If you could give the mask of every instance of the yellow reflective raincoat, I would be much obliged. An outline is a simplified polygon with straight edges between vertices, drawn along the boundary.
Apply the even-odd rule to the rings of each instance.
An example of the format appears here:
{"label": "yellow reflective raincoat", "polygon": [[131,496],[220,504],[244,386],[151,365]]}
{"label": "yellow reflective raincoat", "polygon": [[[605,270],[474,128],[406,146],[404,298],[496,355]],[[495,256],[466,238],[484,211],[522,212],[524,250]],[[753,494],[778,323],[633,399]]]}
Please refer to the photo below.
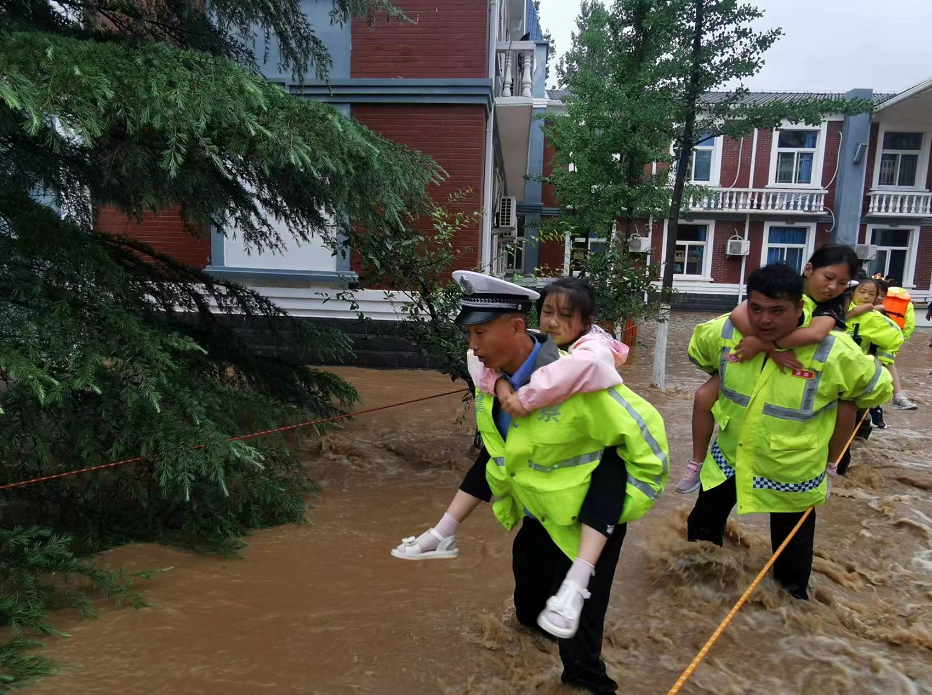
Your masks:
{"label": "yellow reflective raincoat", "polygon": [[880,312],[871,311],[860,316],[847,319],[848,333],[865,354],[874,355],[883,364],[890,364],[894,363],[896,353],[905,341],[904,333],[892,320]]}
{"label": "yellow reflective raincoat", "polygon": [[[513,420],[504,441],[493,418],[494,396],[477,390],[475,406],[477,425],[490,458],[485,472],[494,496],[493,511],[500,522],[510,531],[527,511],[542,524],[558,547],[571,559],[577,556],[581,532],[578,517],[590,483],[591,474],[600,461],[604,448],[613,446],[626,465],[627,475],[626,497],[619,524],[635,520],[646,514],[665,487],[668,478],[669,456],[663,420],[654,407],[622,385],[603,391],[576,394],[562,403],[537,410],[522,418]],[[561,354],[549,338],[543,345],[537,359],[535,369],[559,359]]]}
{"label": "yellow reflective raincoat", "polygon": [[706,372],[720,374],[720,393],[712,412],[721,430],[701,470],[702,489],[712,489],[731,477],[736,476],[738,513],[765,512],[800,512],[813,505],[825,503],[828,444],[834,430],[838,400],[852,400],[862,409],[882,404],[893,394],[890,374],[862,352],[845,333],[834,331],[819,344],[792,350],[805,369],[781,372],[764,352],[745,362],[737,362],[732,353],[742,336],[727,315],[696,327],[688,348],[690,360]]}

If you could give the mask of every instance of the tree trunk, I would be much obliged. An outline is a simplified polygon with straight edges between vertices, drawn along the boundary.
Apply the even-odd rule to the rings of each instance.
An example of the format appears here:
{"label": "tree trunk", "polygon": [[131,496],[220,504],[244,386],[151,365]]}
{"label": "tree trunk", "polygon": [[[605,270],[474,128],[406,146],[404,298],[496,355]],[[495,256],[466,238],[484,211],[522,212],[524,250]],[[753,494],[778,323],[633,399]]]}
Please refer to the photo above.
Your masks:
{"label": "tree trunk", "polygon": [[665,392],[666,360],[670,312],[672,301],[676,240],[684,190],[693,148],[696,115],[701,92],[701,52],[704,29],[704,12],[706,0],[694,0],[695,18],[692,41],[690,78],[686,89],[683,128],[677,147],[678,151],[674,185],[669,216],[661,289],[661,308],[655,343],[652,385]]}

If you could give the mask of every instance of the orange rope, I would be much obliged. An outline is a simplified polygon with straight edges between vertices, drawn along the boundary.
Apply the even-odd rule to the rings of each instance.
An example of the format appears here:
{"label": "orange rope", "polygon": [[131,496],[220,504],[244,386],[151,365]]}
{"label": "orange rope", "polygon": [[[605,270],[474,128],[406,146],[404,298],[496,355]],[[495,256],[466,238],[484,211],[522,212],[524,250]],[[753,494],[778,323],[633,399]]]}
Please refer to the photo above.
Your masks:
{"label": "orange rope", "polygon": [[[466,393],[467,389],[461,389],[393,404],[318,420],[251,433],[230,438],[224,441],[229,442],[241,441],[326,423],[416,403],[450,395]],[[144,456],[139,456],[92,467],[50,475],[18,482],[0,485],[0,491],[12,489],[86,473],[108,469],[149,460]],[[204,449],[207,445],[201,444],[191,448],[192,451]]]}
{"label": "orange rope", "polygon": [[[763,579],[813,510],[811,506],[805,512],[790,533],[761,570],[747,589],[716,629],[670,690],[667,695],[674,695],[680,691],[740,609]],[[847,451],[869,411],[865,410],[864,414],[849,438],[842,452],[842,456]]]}

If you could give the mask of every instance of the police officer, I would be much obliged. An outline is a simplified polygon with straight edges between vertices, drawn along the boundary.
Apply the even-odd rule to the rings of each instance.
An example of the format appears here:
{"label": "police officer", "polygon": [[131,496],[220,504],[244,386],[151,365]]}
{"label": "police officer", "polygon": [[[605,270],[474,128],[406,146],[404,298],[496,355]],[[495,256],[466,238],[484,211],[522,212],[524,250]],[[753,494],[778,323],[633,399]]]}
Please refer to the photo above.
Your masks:
{"label": "police officer", "polygon": [[[804,369],[781,371],[763,352],[746,361],[739,361],[732,355],[742,336],[727,315],[696,327],[689,346],[689,359],[706,372],[719,372],[721,385],[714,412],[720,431],[701,470],[702,490],[687,523],[689,541],[707,540],[722,546],[727,519],[736,503],[739,513],[770,512],[772,548],[777,549],[809,507],[824,504],[828,489],[827,479],[841,451],[829,451],[840,400],[853,401],[861,410],[884,403],[892,393],[891,376],[858,348],[847,334],[832,331],[820,344],[792,349]],[[796,271],[782,264],[758,268],[747,280],[749,316],[755,334],[764,340],[778,342],[803,324],[803,280]],[[776,579],[795,598],[807,599],[813,552],[815,518],[814,510],[773,566]]]}
{"label": "police officer", "polygon": [[[614,573],[628,521],[642,517],[652,506],[665,485],[668,475],[668,448],[662,419],[652,406],[622,385],[605,391],[574,395],[561,404],[513,420],[504,414],[495,396],[477,391],[475,405],[477,423],[484,445],[479,461],[463,483],[461,490],[486,501],[494,494],[493,513],[508,530],[521,523],[513,548],[516,616],[521,623],[536,630],[538,616],[558,590],[579,549],[581,520],[598,529],[591,517],[598,514],[599,495],[589,495],[590,483],[600,468],[618,465],[623,473],[618,507],[614,512],[614,528],[597,563],[574,637],[558,640],[564,668],[562,680],[600,694],[616,693],[618,685],[608,676],[600,655],[604,624]],[[468,331],[470,349],[487,368],[500,370],[516,390],[529,381],[534,371],[561,358],[557,346],[545,335],[527,333],[527,316],[537,293],[509,282],[464,270],[453,273],[464,291],[457,323]],[[484,481],[474,471],[484,469]]]}

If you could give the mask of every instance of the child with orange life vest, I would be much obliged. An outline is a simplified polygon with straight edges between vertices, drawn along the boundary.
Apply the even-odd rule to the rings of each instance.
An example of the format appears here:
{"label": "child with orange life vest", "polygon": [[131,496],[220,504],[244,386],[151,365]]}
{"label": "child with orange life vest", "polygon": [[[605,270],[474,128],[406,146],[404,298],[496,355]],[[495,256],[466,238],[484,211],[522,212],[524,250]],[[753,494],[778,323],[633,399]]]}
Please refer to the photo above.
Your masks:
{"label": "child with orange life vest", "polygon": [[[798,328],[778,345],[765,342],[753,335],[748,316],[747,301],[740,304],[731,314],[731,319],[740,332],[745,336],[735,352],[736,358],[741,361],[753,358],[758,352],[766,351],[769,358],[781,369],[803,370],[802,366],[789,349],[819,343],[827,337],[832,330],[845,330],[846,299],[845,294],[849,283],[859,270],[860,264],[854,249],[846,245],[830,243],[824,245],[813,254],[803,271],[805,285],[804,304],[804,318],[808,320],[808,325]],[[700,472],[710,444],[715,425],[712,408],[718,397],[720,379],[716,373],[697,391],[694,398],[692,427],[693,441],[693,454],[687,465],[686,473],[675,488],[677,492],[685,494],[697,491],[700,487]],[[852,420],[855,408],[850,402],[840,402],[839,409],[847,409]]]}
{"label": "child with orange life vest", "polygon": [[[895,322],[887,316],[885,308],[879,304],[874,304],[878,297],[880,289],[886,289],[884,281],[870,278],[862,278],[853,293],[849,310],[847,314],[848,332],[865,353],[873,356],[893,375],[894,371],[890,369],[894,362],[896,354],[904,340],[903,332]],[[886,428],[882,407],[878,406],[870,409],[870,415],[873,425],[880,429]],[[858,429],[858,436],[866,439],[870,434],[870,423],[865,423]]]}
{"label": "child with orange life vest", "polygon": [[889,275],[885,280],[888,286],[888,291],[882,303],[886,311],[886,315],[897,324],[903,332],[905,341],[910,338],[916,328],[915,311],[909,292],[899,284],[899,280]]}
{"label": "child with orange life vest", "polygon": [[[908,293],[902,288],[891,288],[887,282],[874,276],[877,288],[877,297],[873,300],[875,310],[885,313],[903,332],[905,340],[911,335],[915,328],[915,313]],[[894,389],[894,395],[891,408],[895,410],[917,410],[918,406],[910,400],[902,387],[895,363],[887,365],[893,379]],[[887,301],[891,290],[902,290],[902,292],[896,292],[888,307]],[[890,315],[890,306],[896,315]],[[905,292],[906,302],[902,300]]]}

